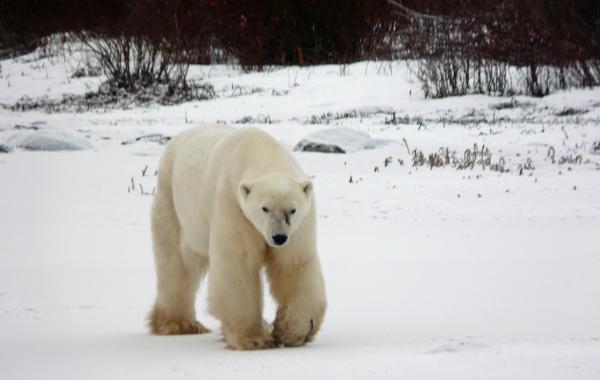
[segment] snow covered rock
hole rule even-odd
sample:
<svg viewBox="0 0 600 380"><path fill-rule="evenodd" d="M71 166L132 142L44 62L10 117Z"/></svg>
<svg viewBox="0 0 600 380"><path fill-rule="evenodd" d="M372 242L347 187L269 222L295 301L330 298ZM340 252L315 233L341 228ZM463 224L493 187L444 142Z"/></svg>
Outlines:
<svg viewBox="0 0 600 380"><path fill-rule="evenodd" d="M336 127L337 128L324 129L310 134L296 144L293 151L323 152L321 153L349 153L367 149L371 149L375 148L375 143L367 133L350 128Z"/></svg>
<svg viewBox="0 0 600 380"><path fill-rule="evenodd" d="M85 138L56 131L36 131L36 132L20 135L18 135L11 140L17 148L33 151L62 151L83 150L92 149L93 145Z"/></svg>

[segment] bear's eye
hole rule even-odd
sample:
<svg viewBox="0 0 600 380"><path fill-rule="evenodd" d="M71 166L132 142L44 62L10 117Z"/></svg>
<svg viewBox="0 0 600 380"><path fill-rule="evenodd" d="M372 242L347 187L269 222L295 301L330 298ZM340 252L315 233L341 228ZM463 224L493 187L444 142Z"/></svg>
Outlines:
<svg viewBox="0 0 600 380"><path fill-rule="evenodd" d="M266 213L270 212L269 211L268 208L264 207L262 207L262 211Z"/></svg>
<svg viewBox="0 0 600 380"><path fill-rule="evenodd" d="M296 212L296 209L294 208L290 210L290 213L293 214Z"/></svg>

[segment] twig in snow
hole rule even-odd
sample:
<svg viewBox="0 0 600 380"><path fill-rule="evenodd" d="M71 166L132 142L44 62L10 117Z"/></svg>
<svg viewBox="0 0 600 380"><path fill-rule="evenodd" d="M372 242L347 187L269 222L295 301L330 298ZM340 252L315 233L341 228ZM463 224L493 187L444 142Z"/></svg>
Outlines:
<svg viewBox="0 0 600 380"><path fill-rule="evenodd" d="M552 146L551 146L548 148L547 157L551 159L553 165L555 162L555 148Z"/></svg>
<svg viewBox="0 0 600 380"><path fill-rule="evenodd" d="M409 148L408 142L407 142L406 138L403 137L402 140L407 150L407 154L411 155L411 152Z"/></svg>

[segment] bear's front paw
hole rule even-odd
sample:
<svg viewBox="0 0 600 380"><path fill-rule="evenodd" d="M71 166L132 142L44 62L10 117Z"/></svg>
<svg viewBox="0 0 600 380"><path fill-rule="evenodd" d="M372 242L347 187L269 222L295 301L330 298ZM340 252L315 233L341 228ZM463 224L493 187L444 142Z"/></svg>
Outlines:
<svg viewBox="0 0 600 380"><path fill-rule="evenodd" d="M278 346L271 335L271 326L265 321L263 321L262 332L256 335L252 335L248 336L247 332L243 333L239 330L228 328L224 325L222 328L223 338L228 348L236 350L256 350L274 348Z"/></svg>
<svg viewBox="0 0 600 380"><path fill-rule="evenodd" d="M322 320L322 316L318 316L308 317L299 315L294 313L288 308L282 306L277 312L276 318L274 322L273 334L273 338L277 344L282 344L286 346L302 346L308 342L312 341L320 326Z"/></svg>
<svg viewBox="0 0 600 380"><path fill-rule="evenodd" d="M260 336L240 338L236 337L229 337L225 336L225 341L228 347L235 350L255 350L275 348L276 344L273 338L269 336Z"/></svg>

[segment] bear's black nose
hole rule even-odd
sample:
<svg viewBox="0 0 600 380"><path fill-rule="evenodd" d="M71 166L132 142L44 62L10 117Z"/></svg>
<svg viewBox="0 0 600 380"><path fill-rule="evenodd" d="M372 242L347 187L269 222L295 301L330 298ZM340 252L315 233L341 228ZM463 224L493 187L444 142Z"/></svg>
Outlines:
<svg viewBox="0 0 600 380"><path fill-rule="evenodd" d="M278 234L271 237L276 245L280 245L284 244L287 240L287 236L282 234Z"/></svg>

